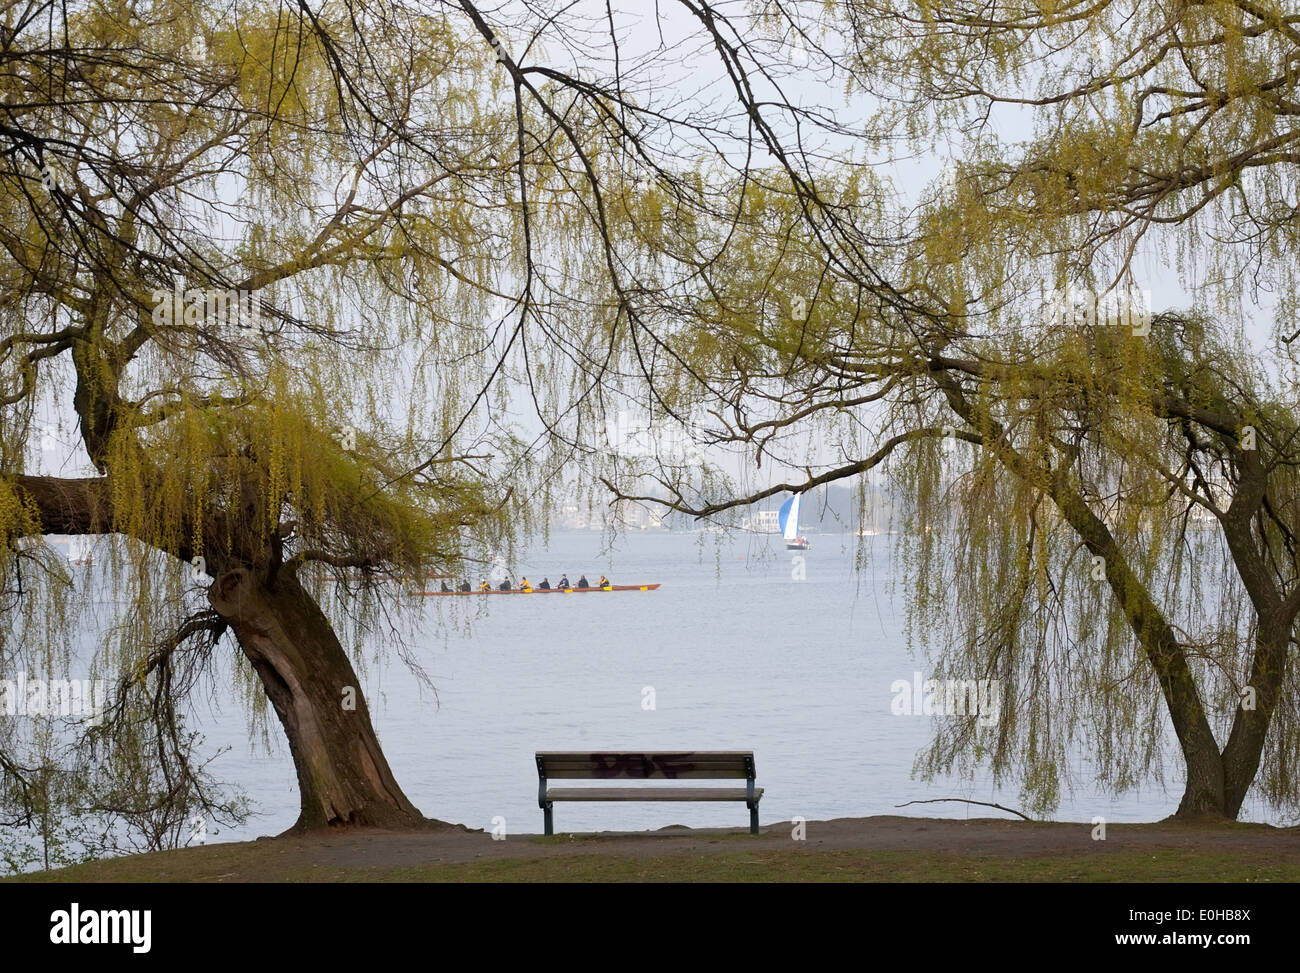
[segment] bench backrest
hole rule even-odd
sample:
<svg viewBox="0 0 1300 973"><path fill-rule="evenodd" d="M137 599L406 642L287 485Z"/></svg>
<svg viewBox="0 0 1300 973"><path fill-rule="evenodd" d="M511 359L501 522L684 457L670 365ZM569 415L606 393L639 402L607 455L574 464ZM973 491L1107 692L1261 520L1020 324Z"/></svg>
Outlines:
<svg viewBox="0 0 1300 973"><path fill-rule="evenodd" d="M537 752L535 756L540 779L747 779L752 781L755 777L753 752L705 751L661 752Z"/></svg>

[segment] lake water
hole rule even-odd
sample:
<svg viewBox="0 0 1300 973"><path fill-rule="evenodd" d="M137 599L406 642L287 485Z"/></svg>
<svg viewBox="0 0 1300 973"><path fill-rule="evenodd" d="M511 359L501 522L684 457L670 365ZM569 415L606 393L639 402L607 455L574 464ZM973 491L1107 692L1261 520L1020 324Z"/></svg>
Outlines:
<svg viewBox="0 0 1300 973"><path fill-rule="evenodd" d="M541 832L534 750L755 750L763 821L896 814L951 817L1002 816L999 811L962 804L895 805L914 800L959 797L1019 806L1017 786L995 790L986 779L922 781L911 776L916 753L927 745L935 717L892 715L890 684L927 666L908 655L902 635L902 604L892 601L888 535L868 539L871 557L863 570L854 570L855 536L812 535L801 581L779 538L648 532L624 536L606 551L600 534L564 531L520 561L519 572L531 578L608 574L615 583L662 582L659 591L552 597L425 598L429 635L415 653L436 684L437 696L422 692L398 659L369 668L368 699L385 751L406 794L428 816L485 829L499 816L510 833ZM251 745L239 706L227 701L217 713L201 705L207 742L233 746L212 768L221 778L236 782L258 803L260 814L242 828L210 836L210 840L238 840L282 831L296 820L298 801L293 768L278 724L272 719L273 746ZM748 821L743 804L558 804L555 827L567 831L654 829L672 824L743 827ZM1116 800L1087 791L1064 795L1058 820L1156 821L1175 810L1180 792L1152 787ZM472 604L469 634L446 621L454 611L462 621ZM1266 821L1267 815L1252 806L1244 818Z"/></svg>

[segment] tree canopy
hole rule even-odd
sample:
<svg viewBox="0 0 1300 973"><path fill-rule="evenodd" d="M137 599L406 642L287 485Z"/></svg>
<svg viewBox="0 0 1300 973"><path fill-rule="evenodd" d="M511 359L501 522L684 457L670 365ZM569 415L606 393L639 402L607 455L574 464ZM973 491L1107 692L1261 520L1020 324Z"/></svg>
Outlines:
<svg viewBox="0 0 1300 973"><path fill-rule="evenodd" d="M1094 773L1116 791L1165 774L1160 729L1171 721L1181 753L1182 813L1236 816L1251 786L1274 808L1297 807L1294 623L1300 604L1295 497L1295 117L1300 18L1278 2L977 4L961 2L680 3L635 15L599 4L345 3L32 2L7 6L0 44L0 576L2 668L55 671L89 616L42 534L113 535L108 568L123 597L98 659L115 684L110 716L73 750L112 772L152 765L164 779L130 806L234 813L197 768L182 702L221 644L237 646L253 711L274 712L289 738L303 799L299 828L421 822L389 770L363 701L345 708L359 646L401 628L408 579L465 572L476 557L544 525L545 500L558 483L713 517L776 493L881 472L907 496L902 547L914 638L954 674L1001 679L1014 698L998 725L955 724L937 738L924 766L935 772L986 760L1043 811L1055 806L1073 746L1095 753ZM711 450L784 471L770 487L752 491L676 455L633 464L600 450L604 415L627 400ZM2 724L0 742L8 818L29 822L40 804L41 744ZM1267 348L1252 346L1244 323L1269 299L1277 314ZM919 193L899 173L928 163L941 173ZM1166 302L1147 313L1153 275Z"/></svg>

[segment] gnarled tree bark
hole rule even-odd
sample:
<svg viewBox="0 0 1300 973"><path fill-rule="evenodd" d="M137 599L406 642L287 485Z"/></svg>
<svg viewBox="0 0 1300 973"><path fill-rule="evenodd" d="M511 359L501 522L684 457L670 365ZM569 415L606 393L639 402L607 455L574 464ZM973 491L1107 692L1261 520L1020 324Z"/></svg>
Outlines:
<svg viewBox="0 0 1300 973"><path fill-rule="evenodd" d="M230 628L257 673L286 734L300 785L300 816L291 831L366 826L409 829L426 821L398 786L380 745L355 671L326 616L290 570L280 565L275 570L228 563L212 567L217 576L207 595L212 606ZM113 528L112 504L108 478L64 478L22 475L11 479L23 500L37 509L43 533L79 534L108 533ZM170 552L187 559L191 551Z"/></svg>
<svg viewBox="0 0 1300 973"><path fill-rule="evenodd" d="M398 786L379 743L353 667L325 615L291 573L236 567L222 572L208 591L209 601L236 634L242 650L255 669L285 731L297 770L301 797L301 814L294 831L353 826L410 827L424 819Z"/></svg>

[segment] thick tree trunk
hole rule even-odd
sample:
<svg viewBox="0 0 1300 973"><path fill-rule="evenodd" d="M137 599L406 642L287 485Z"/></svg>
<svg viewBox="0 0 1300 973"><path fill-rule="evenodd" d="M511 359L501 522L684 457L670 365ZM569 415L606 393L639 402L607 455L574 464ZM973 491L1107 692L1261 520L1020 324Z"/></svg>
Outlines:
<svg viewBox="0 0 1300 973"><path fill-rule="evenodd" d="M373 728L356 673L324 613L290 573L282 570L271 584L265 571L240 568L222 571L209 591L209 601L234 631L243 650L257 672L288 738L300 785L301 813L294 830L354 826L412 827L425 821L395 781ZM107 478L71 479L21 475L11 478L23 498L38 510L43 531L85 535L112 529L111 494ZM226 533L220 522L210 530L214 541ZM192 552L185 546L174 554L187 561ZM190 534L186 524L180 535Z"/></svg>
<svg viewBox="0 0 1300 973"><path fill-rule="evenodd" d="M1157 633L1144 647L1160 676L1173 727L1183 755L1186 774L1184 793L1174 817L1181 819L1220 818L1227 816L1224 766L1218 746L1201 702L1199 692L1181 645L1161 617L1159 624L1150 626Z"/></svg>
<svg viewBox="0 0 1300 973"><path fill-rule="evenodd" d="M1002 426L967 401L964 393L950 375L938 374L934 378L954 411L973 428L990 430L983 440L1007 468L1028 483L1037 484L1052 498L1063 516L1093 555L1103 558L1106 579L1146 657L1158 679L1188 772L1183 796L1175 818L1224 817L1228 815L1223 762L1183 648L1175 632L1138 576L1134 573L1106 523L1094 513L1086 501L1058 472L1039 465L1007 444Z"/></svg>
<svg viewBox="0 0 1300 973"><path fill-rule="evenodd" d="M1227 813L1224 784L1224 768L1217 748L1200 749L1190 748L1184 745L1183 752L1187 775L1184 792L1174 818L1192 820L1196 819L1234 817Z"/></svg>
<svg viewBox="0 0 1300 973"><path fill-rule="evenodd" d="M1269 729L1285 678L1292 619L1282 610L1277 617L1260 616L1249 687L1255 691L1251 706L1238 705L1231 731L1223 752L1226 815L1235 819L1256 776Z"/></svg>
<svg viewBox="0 0 1300 973"><path fill-rule="evenodd" d="M301 813L293 831L355 826L412 827L425 821L396 782L378 741L354 670L324 613L290 573L281 571L272 583L262 571L238 568L222 572L209 590L209 601L230 626L258 674L285 731L300 781Z"/></svg>
<svg viewBox="0 0 1300 973"><path fill-rule="evenodd" d="M1104 559L1106 578L1160 684L1186 769L1185 790L1174 817L1181 819L1216 818L1228 817L1224 764L1184 648L1174 630L1138 577L1134 574L1109 529L1090 509L1079 495L1057 484L1053 495L1063 513L1091 551Z"/></svg>

